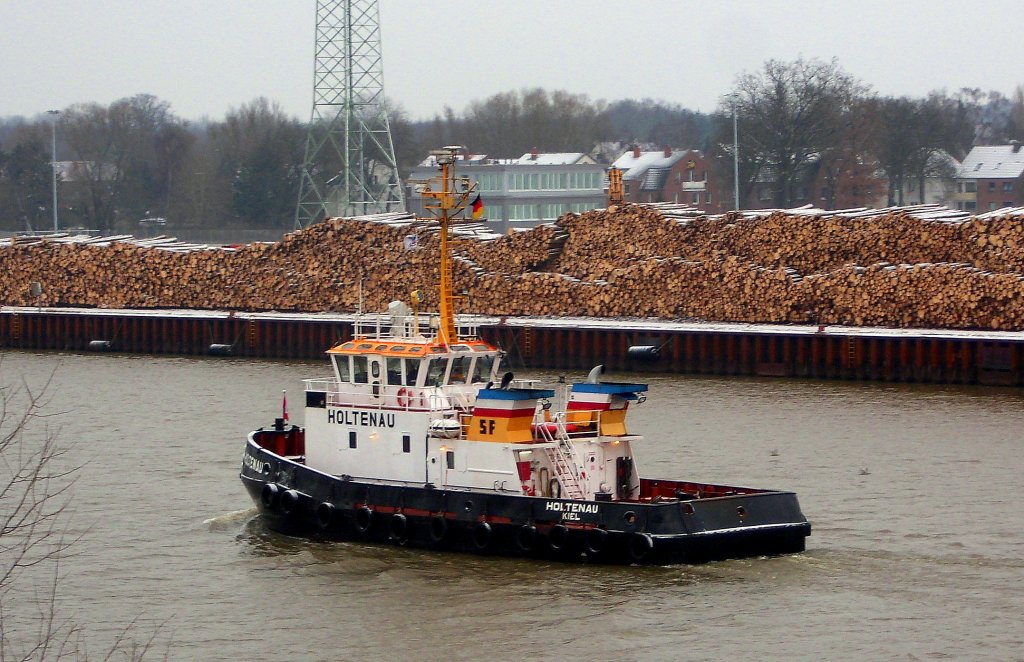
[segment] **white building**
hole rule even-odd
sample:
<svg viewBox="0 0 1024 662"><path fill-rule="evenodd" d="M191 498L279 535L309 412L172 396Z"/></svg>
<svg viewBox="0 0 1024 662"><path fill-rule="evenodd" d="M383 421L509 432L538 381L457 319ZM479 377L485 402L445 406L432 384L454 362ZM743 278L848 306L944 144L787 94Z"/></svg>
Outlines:
<svg viewBox="0 0 1024 662"><path fill-rule="evenodd" d="M517 227L531 227L540 223L552 221L568 212L578 213L606 206L606 169L585 153L544 153L533 151L516 158L503 159L473 154L459 155L456 169L458 176L466 176L476 183L484 206L484 217L499 233ZM410 211L419 215L424 214L423 200L416 189L415 183L435 176L437 168L433 157L429 157L410 173L407 198Z"/></svg>

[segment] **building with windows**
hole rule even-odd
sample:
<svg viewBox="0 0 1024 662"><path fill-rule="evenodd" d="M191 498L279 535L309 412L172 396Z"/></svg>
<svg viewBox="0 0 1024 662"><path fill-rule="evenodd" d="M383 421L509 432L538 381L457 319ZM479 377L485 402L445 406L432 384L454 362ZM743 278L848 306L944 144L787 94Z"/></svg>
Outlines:
<svg viewBox="0 0 1024 662"><path fill-rule="evenodd" d="M965 211L982 213L1006 207L1017 207L1024 206L1024 151L1019 141L1012 141L1007 145L975 146L965 158L958 172L954 197L957 208Z"/></svg>
<svg viewBox="0 0 1024 662"><path fill-rule="evenodd" d="M489 158L485 155L459 155L456 170L458 176L466 176L476 183L484 206L484 217L497 233L518 227L531 227L543 222L553 221L567 212L579 213L606 206L606 169L584 153L542 153L533 151L518 158L510 159ZM407 183L409 210L418 215L424 215L423 200L415 184L436 175L436 165L431 156L411 172Z"/></svg>
<svg viewBox="0 0 1024 662"><path fill-rule="evenodd" d="M623 171L624 196L627 201L640 203L663 202L687 204L706 212L716 213L732 207L722 209L713 183L709 182L707 160L701 152L696 150L674 150L668 147L657 151L643 151L637 146L615 159L613 166Z"/></svg>

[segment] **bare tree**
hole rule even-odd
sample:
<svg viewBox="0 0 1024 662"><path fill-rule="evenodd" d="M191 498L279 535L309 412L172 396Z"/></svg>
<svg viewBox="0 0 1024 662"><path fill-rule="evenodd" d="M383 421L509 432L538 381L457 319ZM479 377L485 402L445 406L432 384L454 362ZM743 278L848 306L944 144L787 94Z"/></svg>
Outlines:
<svg viewBox="0 0 1024 662"><path fill-rule="evenodd" d="M64 111L60 122L63 135L78 165L75 173L82 189L77 206L83 221L106 234L120 222L125 229L133 229L128 224L146 215L156 215L169 207L168 196L175 172L179 172L190 147L189 137L178 119L171 113L169 104L149 95L142 94L116 101L108 106L93 104L78 104Z"/></svg>
<svg viewBox="0 0 1024 662"><path fill-rule="evenodd" d="M829 62L799 59L792 62L769 60L759 72L740 75L732 91L721 100L722 117L730 117L735 108L740 126L740 151L761 177L768 176L773 183L774 205L781 207L791 206L797 187L808 174L808 169L824 150L835 145L856 100L867 92L866 86L840 68L835 59Z"/></svg>
<svg viewBox="0 0 1024 662"><path fill-rule="evenodd" d="M261 97L229 111L223 122L211 124L209 128L210 146L218 156L220 174L229 187L231 212L238 221L258 226L284 228L293 223L304 154L305 127L297 120L287 115L278 103ZM327 169L337 172L341 164L321 164Z"/></svg>
<svg viewBox="0 0 1024 662"><path fill-rule="evenodd" d="M70 544L63 527L63 515L69 503L69 492L74 471L61 466L66 450L57 443L55 435L45 425L46 390L49 382L37 391L24 382L16 388L0 382L0 659L48 659L53 654L65 651L73 641L77 629L56 617L55 599L60 557ZM28 594L35 592L38 618L27 624L12 625L12 603L26 603Z"/></svg>
<svg viewBox="0 0 1024 662"><path fill-rule="evenodd" d="M1018 85L1015 89L1012 100L1012 105L1007 129L1007 133L1011 139L1024 140L1024 85Z"/></svg>
<svg viewBox="0 0 1024 662"><path fill-rule="evenodd" d="M519 156L535 147L545 151L583 151L609 134L609 124L604 102L590 102L589 97L558 90L551 92L541 88L535 88L497 94L482 101L473 102L468 106L463 119L448 114L449 133L459 136L471 150L503 157Z"/></svg>
<svg viewBox="0 0 1024 662"><path fill-rule="evenodd" d="M49 127L40 122L29 124L19 124L12 128L7 141L10 146L6 152L0 143L0 222L11 229L30 230L42 226L52 217L51 174L49 139Z"/></svg>
<svg viewBox="0 0 1024 662"><path fill-rule="evenodd" d="M61 616L57 607L61 579L60 564L62 558L77 539L68 534L69 508L74 477L79 468L66 457L70 447L61 444L52 423L57 414L49 406L48 394L54 373L40 386L34 388L24 381L13 385L4 380L0 361L0 661L15 660L20 662L88 658L82 639L83 630L72 620ZM156 628L148 639L140 642L133 638L135 622L125 625L104 657L109 660L116 653L134 661L145 658L161 628Z"/></svg>
<svg viewBox="0 0 1024 662"><path fill-rule="evenodd" d="M874 98L854 99L851 109L837 131L833 141L821 149L818 160L818 177L824 188L818 196L819 205L829 209L871 205L874 191L881 188L873 174L877 166L871 155L871 150L876 140L877 123L871 110L875 104Z"/></svg>

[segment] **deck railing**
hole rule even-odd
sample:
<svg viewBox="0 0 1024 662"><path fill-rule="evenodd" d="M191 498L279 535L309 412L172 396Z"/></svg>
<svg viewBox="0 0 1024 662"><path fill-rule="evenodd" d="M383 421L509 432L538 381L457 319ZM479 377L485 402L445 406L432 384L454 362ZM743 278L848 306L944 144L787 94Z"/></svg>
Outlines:
<svg viewBox="0 0 1024 662"><path fill-rule="evenodd" d="M354 321L354 335L355 339L372 338L378 339L387 338L394 338L431 337L436 335L439 322L439 314L426 314L393 315L389 313L360 314ZM460 323L456 319L456 329L459 338L479 338L478 324Z"/></svg>

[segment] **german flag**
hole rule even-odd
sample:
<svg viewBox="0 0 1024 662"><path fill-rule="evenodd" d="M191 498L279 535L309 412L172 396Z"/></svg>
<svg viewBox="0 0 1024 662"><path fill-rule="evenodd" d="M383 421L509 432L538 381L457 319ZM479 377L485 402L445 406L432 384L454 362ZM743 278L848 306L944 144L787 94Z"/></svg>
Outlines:
<svg viewBox="0 0 1024 662"><path fill-rule="evenodd" d="M481 199L479 193L471 203L472 217L475 221L479 219L483 216L485 210L484 205Z"/></svg>

